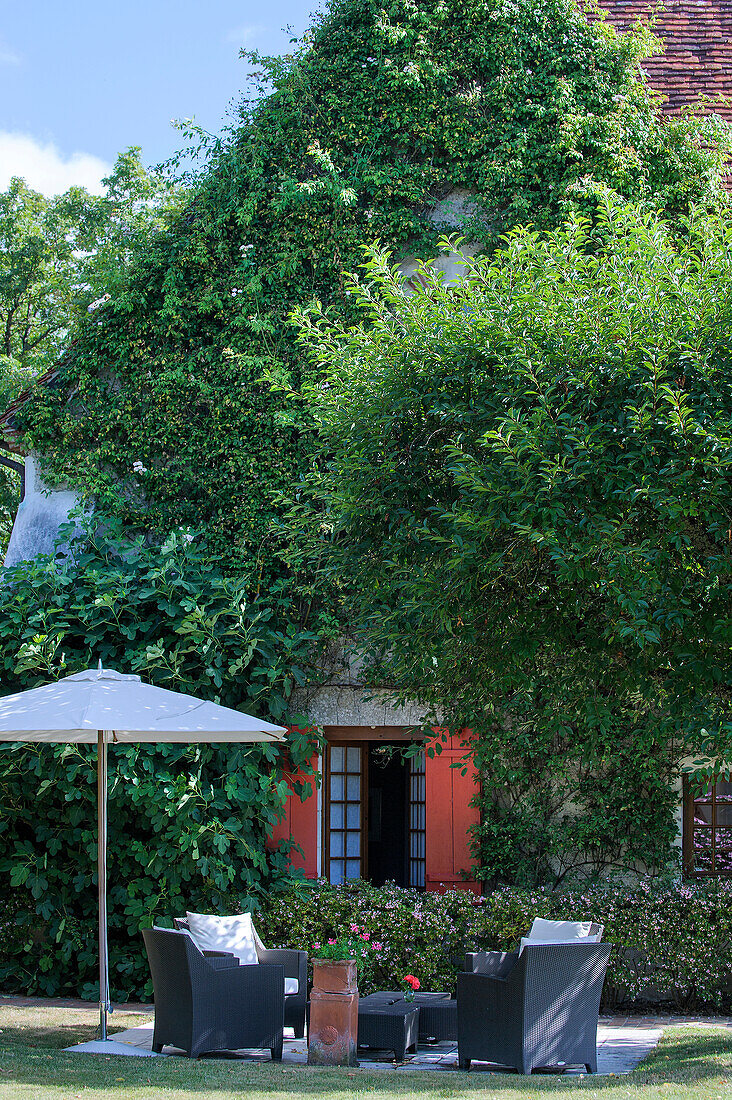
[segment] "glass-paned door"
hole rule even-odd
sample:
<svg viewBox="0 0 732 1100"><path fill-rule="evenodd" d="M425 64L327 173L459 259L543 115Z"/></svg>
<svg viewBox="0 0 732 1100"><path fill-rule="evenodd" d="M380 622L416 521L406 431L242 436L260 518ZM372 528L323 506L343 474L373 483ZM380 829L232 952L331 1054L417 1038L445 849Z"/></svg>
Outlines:
<svg viewBox="0 0 732 1100"><path fill-rule="evenodd" d="M363 807L366 784L364 751L362 745L347 745L329 744L327 752L325 843L325 875L332 884L339 884L365 876L364 855L364 818Z"/></svg>
<svg viewBox="0 0 732 1100"><path fill-rule="evenodd" d="M425 795L426 780L425 755L423 751L409 760L408 792L408 853L408 886L424 888L425 884L426 849L426 818Z"/></svg>

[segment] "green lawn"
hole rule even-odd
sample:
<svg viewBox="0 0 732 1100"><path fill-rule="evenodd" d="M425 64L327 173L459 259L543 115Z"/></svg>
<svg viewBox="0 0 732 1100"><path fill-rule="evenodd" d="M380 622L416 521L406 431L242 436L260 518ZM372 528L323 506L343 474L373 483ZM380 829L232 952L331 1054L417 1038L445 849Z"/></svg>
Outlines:
<svg viewBox="0 0 732 1100"><path fill-rule="evenodd" d="M143 1100L197 1100L206 1096L219 1100L290 1100L292 1093L343 1100L362 1095L379 1100L416 1100L420 1097L457 1098L467 1095L478 1100L528 1100L547 1093L555 1100L571 1100L578 1092L611 1100L640 1097L646 1100L728 1100L732 1095L732 1030L704 1028L671 1028L655 1054L630 1076L611 1078L536 1076L525 1078L477 1070L467 1074L452 1070L426 1072L360 1069L351 1071L289 1067L229 1060L145 1059L68 1054L58 1048L94 1037L95 1014L82 1010L0 1007L0 1100ZM117 1021L120 1028L136 1025L142 1019L127 1015Z"/></svg>

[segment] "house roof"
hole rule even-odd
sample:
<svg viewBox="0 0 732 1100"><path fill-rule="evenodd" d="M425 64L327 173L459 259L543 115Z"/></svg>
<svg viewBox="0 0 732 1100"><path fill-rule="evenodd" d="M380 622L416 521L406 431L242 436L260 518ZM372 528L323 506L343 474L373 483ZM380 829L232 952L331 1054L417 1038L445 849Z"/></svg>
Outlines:
<svg viewBox="0 0 732 1100"><path fill-rule="evenodd" d="M19 395L0 415L0 446L12 453L25 455L28 449L23 445L23 437L16 425L16 413L30 401L38 386L51 387L60 376L62 368L68 357L68 351L64 357L50 368L33 380L32 384L24 389Z"/></svg>
<svg viewBox="0 0 732 1100"><path fill-rule="evenodd" d="M648 59L641 64L648 76L650 85L668 98L663 110L669 113L679 113L703 97L714 99L725 95L729 102L714 107L715 112L732 120L732 28L732 2L728 0L666 0L662 10L648 0L598 0L608 20L619 30L626 31L639 20L652 22L653 31L667 44L663 54Z"/></svg>

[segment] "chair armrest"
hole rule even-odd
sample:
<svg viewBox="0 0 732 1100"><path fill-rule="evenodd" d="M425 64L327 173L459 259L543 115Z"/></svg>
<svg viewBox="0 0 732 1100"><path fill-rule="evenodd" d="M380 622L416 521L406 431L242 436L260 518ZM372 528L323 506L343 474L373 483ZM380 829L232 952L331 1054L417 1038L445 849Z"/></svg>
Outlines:
<svg viewBox="0 0 732 1100"><path fill-rule="evenodd" d="M283 966L285 977L298 979L300 992L306 991L307 973L307 952L287 948L283 949L258 949L257 953L260 964L275 964Z"/></svg>
<svg viewBox="0 0 732 1100"><path fill-rule="evenodd" d="M458 1009L460 1016L480 1014L482 1019L491 1019L495 1021L501 1019L504 1011L502 1007L513 1002L515 995L515 984L504 977L489 976L481 973L459 973L457 977L457 993Z"/></svg>
<svg viewBox="0 0 732 1100"><path fill-rule="evenodd" d="M218 971L225 970L238 970L240 966L238 958L232 954L211 952L204 952L204 957L210 969Z"/></svg>
<svg viewBox="0 0 732 1100"><path fill-rule="evenodd" d="M204 949L201 953L207 958L239 958L232 952Z"/></svg>
<svg viewBox="0 0 732 1100"><path fill-rule="evenodd" d="M465 960L465 972L474 973L490 977L505 979L515 966L519 957L519 952L488 951L482 952L466 953Z"/></svg>
<svg viewBox="0 0 732 1100"><path fill-rule="evenodd" d="M236 1004L256 1004L260 1006L266 1001L270 1006L280 1006L280 1011L284 1013L284 972L282 966L254 964L223 968L210 975L215 984L217 996L227 999L225 1003Z"/></svg>

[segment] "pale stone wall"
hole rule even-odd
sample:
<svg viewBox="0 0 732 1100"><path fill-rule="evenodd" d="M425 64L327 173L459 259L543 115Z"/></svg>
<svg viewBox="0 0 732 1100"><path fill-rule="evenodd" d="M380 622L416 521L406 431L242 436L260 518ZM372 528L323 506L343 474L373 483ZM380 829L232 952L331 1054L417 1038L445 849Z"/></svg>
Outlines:
<svg viewBox="0 0 732 1100"><path fill-rule="evenodd" d="M80 503L77 493L68 489L49 489L43 482L39 473L35 456L29 455L25 460L25 496L18 508L4 562L7 567L52 552L61 526L69 521L70 512Z"/></svg>

